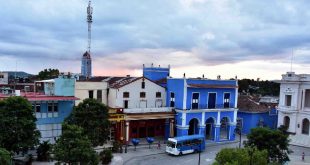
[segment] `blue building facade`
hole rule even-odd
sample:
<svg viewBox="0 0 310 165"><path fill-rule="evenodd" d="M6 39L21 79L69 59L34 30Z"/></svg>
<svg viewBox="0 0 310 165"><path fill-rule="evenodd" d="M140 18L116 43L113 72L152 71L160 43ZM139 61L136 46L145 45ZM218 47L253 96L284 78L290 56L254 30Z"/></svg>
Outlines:
<svg viewBox="0 0 310 165"><path fill-rule="evenodd" d="M74 97L75 79L68 76L62 75L55 79L44 81L39 81L35 83L43 84L44 94L39 93L28 94L24 96L32 103L36 118L37 118L36 125L41 134L41 138L40 141L48 141L51 143L55 143L55 140L61 135L62 129L62 124L65 118L69 116L71 113L75 104L76 97Z"/></svg>
<svg viewBox="0 0 310 165"><path fill-rule="evenodd" d="M151 80L164 87L166 87L167 81L167 77L171 76L170 75L170 66L167 67L169 68L165 68L158 66L160 67L154 67L152 63L151 67L145 67L143 64L143 76Z"/></svg>
<svg viewBox="0 0 310 165"><path fill-rule="evenodd" d="M252 128L263 127L268 127L272 129L277 129L277 117L278 119L277 110L275 109L271 109L270 111L264 112L248 112L238 111L237 118L237 123L242 129L242 134L249 134Z"/></svg>
<svg viewBox="0 0 310 165"><path fill-rule="evenodd" d="M248 95L240 95L238 99L238 106L239 110L237 116L237 126L241 128L242 134L249 134L252 128L261 127L268 127L272 129L276 129L277 127L277 122L278 114L276 108L278 104L277 102L263 102L260 98L260 97Z"/></svg>
<svg viewBox="0 0 310 165"><path fill-rule="evenodd" d="M175 120L176 128L176 136L180 136L197 134L201 134L205 136L207 140L211 140L217 142L225 140L229 140L230 141L235 139L234 131L236 126L237 112L237 103L238 87L237 80L220 80L198 79L188 79L184 78L167 78L167 106L174 107L176 114Z"/></svg>

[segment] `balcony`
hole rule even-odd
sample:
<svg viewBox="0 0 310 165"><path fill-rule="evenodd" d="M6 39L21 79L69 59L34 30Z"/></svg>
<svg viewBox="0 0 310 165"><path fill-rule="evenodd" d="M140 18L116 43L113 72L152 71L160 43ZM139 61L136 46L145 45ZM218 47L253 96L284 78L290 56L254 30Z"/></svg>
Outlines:
<svg viewBox="0 0 310 165"><path fill-rule="evenodd" d="M235 107L236 106L232 103L228 104L216 104L212 106L211 105L209 106L206 104L199 104L198 108L192 108L194 107L190 108L193 110L206 109L212 110L213 109L219 110L220 109L234 109Z"/></svg>
<svg viewBox="0 0 310 165"><path fill-rule="evenodd" d="M153 108L134 108L124 109L124 113L151 113L166 112L172 112L172 109L169 107L155 107Z"/></svg>
<svg viewBox="0 0 310 165"><path fill-rule="evenodd" d="M281 105L283 106L279 106L278 109L280 111L282 111L291 112L289 111L293 112L298 110L296 106L287 106Z"/></svg>

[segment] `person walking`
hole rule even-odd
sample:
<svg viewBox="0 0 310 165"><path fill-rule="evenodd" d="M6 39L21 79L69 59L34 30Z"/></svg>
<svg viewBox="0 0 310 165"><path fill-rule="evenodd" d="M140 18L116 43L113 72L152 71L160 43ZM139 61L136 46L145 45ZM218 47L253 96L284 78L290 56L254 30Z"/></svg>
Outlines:
<svg viewBox="0 0 310 165"><path fill-rule="evenodd" d="M302 161L304 161L305 153L303 151L302 156Z"/></svg>
<svg viewBox="0 0 310 165"><path fill-rule="evenodd" d="M161 145L159 140L158 142L157 149L160 149L161 146L159 145Z"/></svg>

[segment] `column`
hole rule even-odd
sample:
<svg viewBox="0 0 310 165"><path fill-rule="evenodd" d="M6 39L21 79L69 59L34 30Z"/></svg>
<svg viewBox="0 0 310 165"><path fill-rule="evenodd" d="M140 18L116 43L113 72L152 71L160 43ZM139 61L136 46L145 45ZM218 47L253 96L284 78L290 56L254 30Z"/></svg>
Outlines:
<svg viewBox="0 0 310 165"><path fill-rule="evenodd" d="M199 128L199 133L200 135L204 135L205 137L205 130L206 126L204 125L200 125Z"/></svg>
<svg viewBox="0 0 310 165"><path fill-rule="evenodd" d="M234 141L235 139L235 133L236 123L235 122L231 122L230 124L229 122L229 139L230 141Z"/></svg>
<svg viewBox="0 0 310 165"><path fill-rule="evenodd" d="M126 121L125 125L126 133L126 143L128 143L129 139L129 121Z"/></svg>
<svg viewBox="0 0 310 165"><path fill-rule="evenodd" d="M188 131L189 127L188 126L184 127L179 126L179 128L177 125L177 135L180 136L184 136L188 135Z"/></svg>
<svg viewBox="0 0 310 165"><path fill-rule="evenodd" d="M214 140L215 142L219 142L220 140L220 125L216 124L214 127Z"/></svg>
<svg viewBox="0 0 310 165"><path fill-rule="evenodd" d="M174 137L174 121L172 118L170 121L170 137Z"/></svg>

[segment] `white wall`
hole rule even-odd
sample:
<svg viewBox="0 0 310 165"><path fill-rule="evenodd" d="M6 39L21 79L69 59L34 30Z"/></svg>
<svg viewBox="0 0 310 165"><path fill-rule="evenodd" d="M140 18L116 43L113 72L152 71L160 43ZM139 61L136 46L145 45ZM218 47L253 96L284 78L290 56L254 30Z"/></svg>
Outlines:
<svg viewBox="0 0 310 165"><path fill-rule="evenodd" d="M3 78L1 78L0 79L0 84L8 84L8 73L4 72L0 72L0 76L1 75L0 77L2 77L3 75Z"/></svg>
<svg viewBox="0 0 310 165"><path fill-rule="evenodd" d="M89 90L93 90L93 98L96 99L97 97L97 90L102 90L102 103L106 105L107 105L107 90L108 86L107 82L89 82L77 81L75 84L75 97L79 98L80 100L75 101L75 105L77 105L84 100L84 99L89 98Z"/></svg>
<svg viewBox="0 0 310 165"><path fill-rule="evenodd" d="M156 103L154 102L162 100L162 107L165 107L166 105L165 101L166 97L166 93L165 88L158 85L153 82L148 80L149 79L144 79L145 85L145 89L141 88L142 79L139 79L118 89L110 89L109 95L111 95L111 97L109 97L109 106L114 107L123 107L124 101L124 100L128 100L129 101L128 108L142 108L142 104L141 101L146 101L147 107L145 108L154 108ZM129 92L129 98L123 98L123 92ZM146 93L146 97L144 98L140 98L140 92L144 92ZM156 98L156 92L161 92L161 98ZM113 98L116 98L115 102L111 102Z"/></svg>

